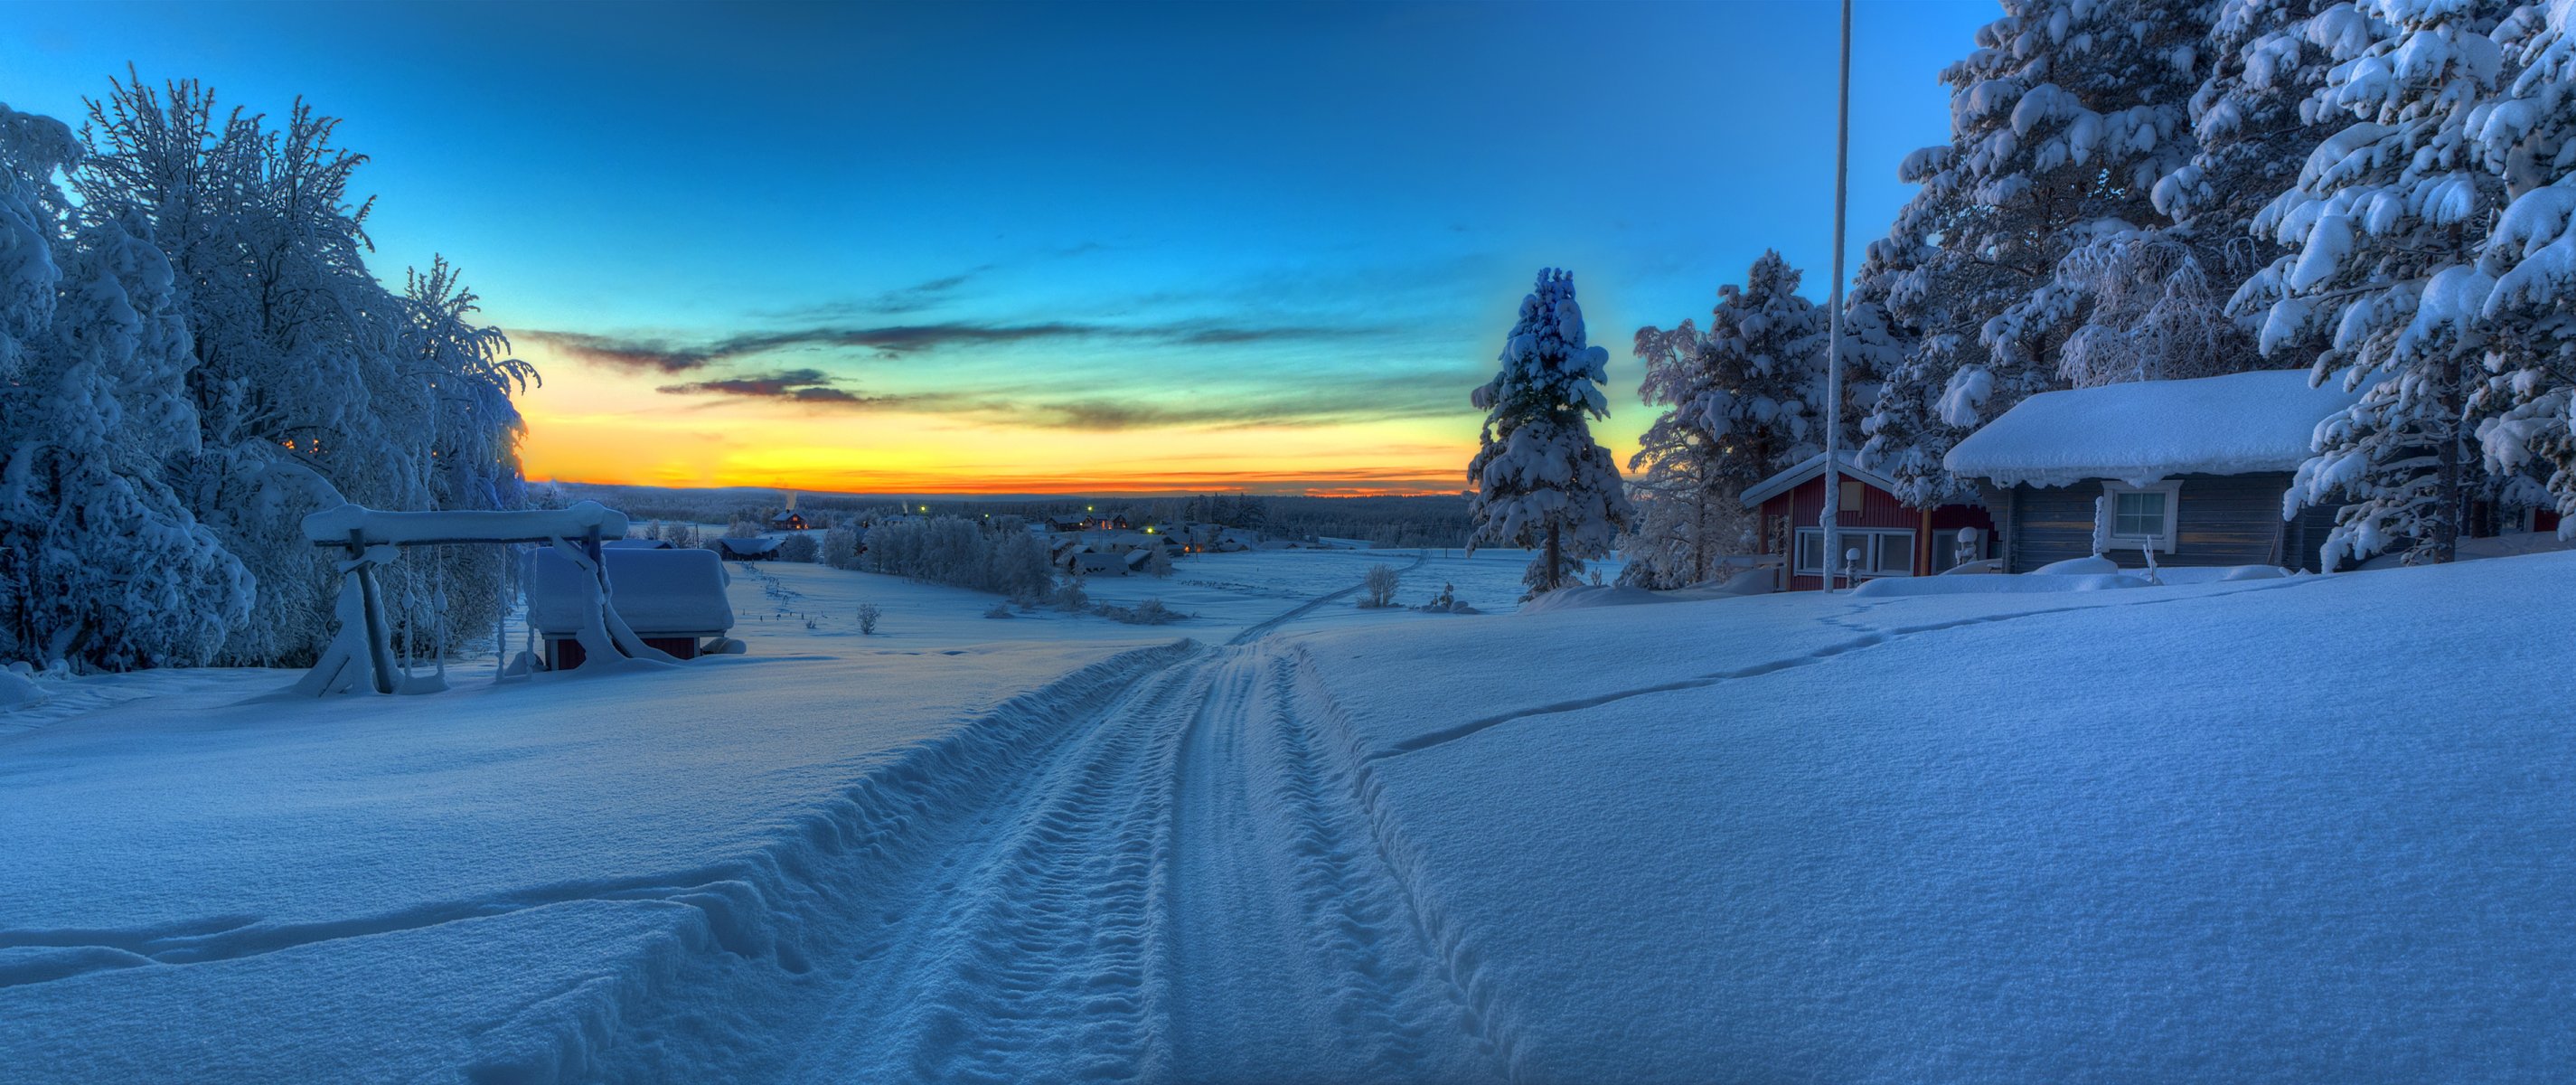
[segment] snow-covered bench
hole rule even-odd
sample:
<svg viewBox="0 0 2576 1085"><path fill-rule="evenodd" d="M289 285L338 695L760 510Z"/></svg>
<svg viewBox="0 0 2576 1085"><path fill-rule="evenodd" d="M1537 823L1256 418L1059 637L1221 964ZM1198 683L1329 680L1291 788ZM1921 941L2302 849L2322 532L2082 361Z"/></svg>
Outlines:
<svg viewBox="0 0 2576 1085"><path fill-rule="evenodd" d="M609 603L609 588L602 560L603 540L624 537L630 524L625 514L585 500L562 510L385 512L347 503L306 516L302 531L316 546L342 548L346 555L337 565L345 580L335 607L339 628L315 665L294 687L297 692L317 695L353 692L363 687L381 694L432 692L445 687L442 676L416 676L397 663L375 568L396 559L402 547L419 545L544 543L585 575L574 638L588 656L674 663L671 655L644 643Z"/></svg>

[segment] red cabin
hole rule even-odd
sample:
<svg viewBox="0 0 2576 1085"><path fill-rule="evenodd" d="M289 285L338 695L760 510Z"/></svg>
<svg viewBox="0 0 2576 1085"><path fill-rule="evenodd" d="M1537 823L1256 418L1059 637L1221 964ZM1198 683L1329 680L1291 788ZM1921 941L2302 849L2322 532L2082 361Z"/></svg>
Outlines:
<svg viewBox="0 0 2576 1085"><path fill-rule="evenodd" d="M1842 454L1839 524L1842 550L1860 552L1851 567L1854 578L1933 575L1961 564L1957 543L1959 528L1978 529L1977 546L1969 561L1992 556L1994 522L1983 507L1969 504L1947 504L1923 510L1904 505L1893 493L1893 480L1858 465L1852 452ZM1787 590L1818 590L1824 587L1825 558L1821 520L1825 499L1824 454L1820 453L1747 489L1740 498L1748 509L1758 508L1762 553L1786 556ZM1842 560L1831 563L1836 577L1843 575Z"/></svg>

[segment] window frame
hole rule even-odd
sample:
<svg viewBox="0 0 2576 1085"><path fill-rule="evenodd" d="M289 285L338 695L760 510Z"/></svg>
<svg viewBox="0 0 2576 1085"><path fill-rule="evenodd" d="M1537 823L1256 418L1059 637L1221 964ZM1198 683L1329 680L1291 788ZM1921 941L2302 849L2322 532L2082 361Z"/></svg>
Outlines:
<svg viewBox="0 0 2576 1085"><path fill-rule="evenodd" d="M1912 528L1842 527L1837 531L1846 541L1847 549L1864 536L1869 540L1863 546L1863 561L1853 569L1854 579L1893 576L1912 576L1918 532ZM1814 538L1817 551L1822 552L1822 526L1793 528L1790 558L1792 576L1826 576L1827 570L1802 564L1801 557L1806 539ZM1908 561L1901 570L1883 571L1875 570L1883 558L1886 538L1903 537L1906 541ZM1841 576L1839 567L1832 570L1832 575Z"/></svg>
<svg viewBox="0 0 2576 1085"><path fill-rule="evenodd" d="M2096 518L2095 530L2107 549L2130 550L2149 545L2158 553L2170 554L2176 552L2180 501L2181 479L2167 479L2144 485L2136 485L2109 480L2103 481L2104 493ZM2119 517L2118 502L2122 494L2151 494L2164 496L2163 520L2160 531L2153 535L2124 535L2116 532Z"/></svg>

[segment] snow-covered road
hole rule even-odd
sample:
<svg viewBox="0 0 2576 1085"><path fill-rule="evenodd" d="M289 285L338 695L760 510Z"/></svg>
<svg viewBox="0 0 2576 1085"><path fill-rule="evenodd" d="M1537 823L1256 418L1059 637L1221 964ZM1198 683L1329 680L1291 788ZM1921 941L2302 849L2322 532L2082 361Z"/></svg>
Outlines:
<svg viewBox="0 0 2576 1085"><path fill-rule="evenodd" d="M870 863L822 873L814 886L827 914L812 918L843 950L789 972L721 957L672 983L676 996L626 1027L640 1042L612 1045L604 1076L623 1079L914 1080L1419 1081L1500 1080L1502 1068L1474 1030L1356 805L1356 782L1318 754L1317 720L1300 713L1302 656L1262 634L1356 588L1310 598L1217 647L1193 642L1126 655L1030 695L1047 727L984 732L937 781L906 801L901 833Z"/></svg>

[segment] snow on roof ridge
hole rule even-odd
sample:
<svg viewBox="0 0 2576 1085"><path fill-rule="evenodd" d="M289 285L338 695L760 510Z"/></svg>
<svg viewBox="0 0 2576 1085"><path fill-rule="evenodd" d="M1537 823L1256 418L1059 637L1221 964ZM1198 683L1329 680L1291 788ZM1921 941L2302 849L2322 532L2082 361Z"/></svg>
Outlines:
<svg viewBox="0 0 2576 1085"><path fill-rule="evenodd" d="M1945 456L1944 467L1957 476L1990 480L1999 485L2062 486L2100 477L2140 484L2182 474L2228 475L2293 470L2312 454L2316 425L2354 403L2361 393L2344 391L2340 379L2311 388L2308 369L2259 371L2184 380L2149 381L2039 393L2019 403L1960 442Z"/></svg>
<svg viewBox="0 0 2576 1085"><path fill-rule="evenodd" d="M1739 497L1745 508L1756 507L1769 498L1823 474L1824 452L1820 451L1744 490ZM1856 449L1842 449L1836 458L1844 467L1843 474L1891 492L1896 484L1883 474L1861 464Z"/></svg>

